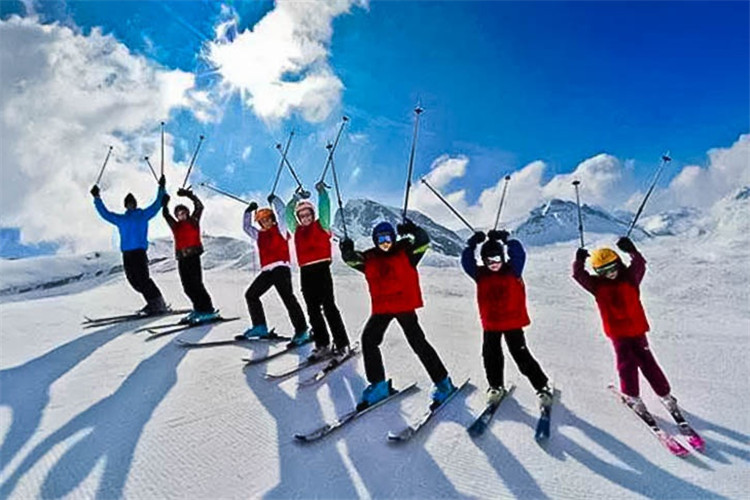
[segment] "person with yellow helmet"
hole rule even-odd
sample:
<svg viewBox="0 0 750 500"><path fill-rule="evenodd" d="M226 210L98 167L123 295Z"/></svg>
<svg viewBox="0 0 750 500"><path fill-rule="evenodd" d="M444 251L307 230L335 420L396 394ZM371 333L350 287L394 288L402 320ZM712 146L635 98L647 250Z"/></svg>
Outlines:
<svg viewBox="0 0 750 500"><path fill-rule="evenodd" d="M277 291L289 314L295 333L291 343L295 345L300 345L310 340L310 334L303 311L293 292L290 267L289 236L285 219L276 217L276 213L284 214L285 206L279 198L272 194L267 198L273 208L267 207L259 208L255 202L251 203L245 211L243 221L243 229L257 244L261 267L261 271L246 291L245 297L253 326L246 330L241 337L250 338L265 337L270 335L260 297L273 286ZM253 222L257 223L259 228L255 227Z"/></svg>
<svg viewBox="0 0 750 500"><path fill-rule="evenodd" d="M639 396L639 370L671 413L677 406L676 400L671 394L670 384L650 349L646 336L650 328L640 297L640 284L646 272L646 260L628 237L621 237L616 244L619 249L629 254L631 261L629 266L625 265L615 250L606 247L598 248L590 253L584 248L578 248L573 266L573 278L586 290L594 295L600 314L605 335L612 341L615 353L621 393L625 396L627 404L637 411L645 410L645 406ZM587 257L596 275L592 275L585 270L585 264Z"/></svg>

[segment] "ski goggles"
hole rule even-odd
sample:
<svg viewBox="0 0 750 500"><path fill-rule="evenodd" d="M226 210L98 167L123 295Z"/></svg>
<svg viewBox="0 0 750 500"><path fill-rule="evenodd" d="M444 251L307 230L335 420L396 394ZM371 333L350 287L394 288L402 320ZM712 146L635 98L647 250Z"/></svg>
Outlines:
<svg viewBox="0 0 750 500"><path fill-rule="evenodd" d="M597 274L598 275L605 275L617 269L618 265L617 261L614 261L614 262L598 268L593 269Z"/></svg>
<svg viewBox="0 0 750 500"><path fill-rule="evenodd" d="M393 238L391 234L387 233L384 233L376 235L376 241L378 245L385 243L391 243L393 242Z"/></svg>
<svg viewBox="0 0 750 500"><path fill-rule="evenodd" d="M503 260L502 256L498 255L496 256L491 256L485 257L485 260L490 263L501 263L504 261Z"/></svg>

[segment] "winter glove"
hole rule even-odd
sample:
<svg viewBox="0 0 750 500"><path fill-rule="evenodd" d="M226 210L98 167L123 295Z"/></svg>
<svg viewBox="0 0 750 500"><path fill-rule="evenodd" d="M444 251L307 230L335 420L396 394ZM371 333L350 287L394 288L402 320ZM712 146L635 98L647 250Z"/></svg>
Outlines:
<svg viewBox="0 0 750 500"><path fill-rule="evenodd" d="M326 185L324 181L319 181L319 182L315 184L315 188L318 192L322 192L326 190L326 189L330 187Z"/></svg>
<svg viewBox="0 0 750 500"><path fill-rule="evenodd" d="M410 219L406 218L403 223L398 224L396 229L398 235L405 235L409 234L414 235L417 230L417 226Z"/></svg>
<svg viewBox="0 0 750 500"><path fill-rule="evenodd" d="M339 247L341 251L342 254L345 254L350 253L354 251L354 242L349 238L345 238L340 242Z"/></svg>
<svg viewBox="0 0 750 500"><path fill-rule="evenodd" d="M91 189L90 191L91 195L95 198L99 198L100 194L100 187L99 189L98 185L94 185Z"/></svg>
<svg viewBox="0 0 750 500"><path fill-rule="evenodd" d="M276 195L272 193L267 198L267 200L269 204L273 204L273 200L277 198L277 196Z"/></svg>
<svg viewBox="0 0 750 500"><path fill-rule="evenodd" d="M164 188L166 185L166 179L164 175L162 173L162 175L159 179L158 183L161 188Z"/></svg>
<svg viewBox="0 0 750 500"><path fill-rule="evenodd" d="M500 241L503 243L507 243L507 238L508 240L509 235L508 231L502 230L490 230L487 235L490 240Z"/></svg>
<svg viewBox="0 0 750 500"><path fill-rule="evenodd" d="M311 194L310 192L306 190L299 186L295 192L295 193L299 195L300 198L305 199L309 198Z"/></svg>
<svg viewBox="0 0 750 500"><path fill-rule="evenodd" d="M472 248L476 247L480 243L484 242L486 237L484 232L480 231L476 231L467 241L468 246L472 247Z"/></svg>
<svg viewBox="0 0 750 500"><path fill-rule="evenodd" d="M170 195L165 193L162 198L162 207L167 207L169 202L171 198Z"/></svg>
<svg viewBox="0 0 750 500"><path fill-rule="evenodd" d="M616 246L621 250L627 253L633 253L637 251L637 250L631 239L627 237L622 237L616 242Z"/></svg>
<svg viewBox="0 0 750 500"><path fill-rule="evenodd" d="M576 261L578 261L585 262L585 261L589 256L589 252L584 248L579 248L576 253Z"/></svg>
<svg viewBox="0 0 750 500"><path fill-rule="evenodd" d="M192 197L193 194L191 190L189 189L184 188L180 188L179 190L178 188L177 194L178 196L191 197Z"/></svg>
<svg viewBox="0 0 750 500"><path fill-rule="evenodd" d="M245 213L249 213L247 214L254 212L258 207L257 203L253 201L248 206L245 211Z"/></svg>

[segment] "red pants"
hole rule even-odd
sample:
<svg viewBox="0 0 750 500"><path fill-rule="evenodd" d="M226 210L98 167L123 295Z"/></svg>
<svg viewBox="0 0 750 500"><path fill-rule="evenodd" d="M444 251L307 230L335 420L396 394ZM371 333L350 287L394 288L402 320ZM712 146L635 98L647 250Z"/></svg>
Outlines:
<svg viewBox="0 0 750 500"><path fill-rule="evenodd" d="M635 337L627 337L612 339L616 356L617 368L620 380L620 389L623 394L630 396L639 396L639 369L658 396L663 397L670 393L670 385L650 350L646 335Z"/></svg>

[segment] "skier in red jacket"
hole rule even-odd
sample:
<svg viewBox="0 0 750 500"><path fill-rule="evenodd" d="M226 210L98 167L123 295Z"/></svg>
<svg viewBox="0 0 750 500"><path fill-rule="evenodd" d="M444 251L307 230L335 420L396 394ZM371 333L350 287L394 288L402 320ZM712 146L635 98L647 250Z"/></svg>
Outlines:
<svg viewBox="0 0 750 500"><path fill-rule="evenodd" d="M631 266L625 266L619 256L614 250L604 247L593 251L590 260L596 276L589 274L585 269L585 262L589 254L585 248L578 248L573 266L573 278L585 289L594 295L601 316L604 332L612 341L616 357L621 392L626 398L627 404L638 411L646 408L639 396L639 369L669 411L677 407L676 399L670 394L670 384L651 351L646 336L650 328L640 298L640 285L646 270L646 261L629 238L623 237L617 241L617 247L631 256Z"/></svg>
<svg viewBox="0 0 750 500"><path fill-rule="evenodd" d="M170 196L166 193L162 200L162 214L173 233L175 242L175 253L178 264L178 270L184 292L192 302L193 310L180 321L186 323L200 323L218 318L218 311L214 310L211 298L203 284L201 257L203 250L200 228L200 219L202 215L204 206L198 198L191 190L182 188L177 191L177 195L189 198L194 203L194 209L192 215L187 206L180 204L174 208L174 217L169 213L168 204Z"/></svg>
<svg viewBox="0 0 750 500"><path fill-rule="evenodd" d="M456 389L437 353L427 340L418 320L416 309L423 306L417 266L429 246L429 237L426 231L407 219L404 223L397 226L398 234L409 237L396 241L396 234L391 223L381 221L373 230L372 237L375 247L363 252L357 252L351 239L344 239L340 244L343 260L351 267L364 273L370 294L372 313L365 326L361 337L366 375L369 385L364 391L357 406L359 410L366 408L389 396L393 391L390 380L386 380L382 358L379 347L383 340L386 329L394 318L401 325L409 344L422 362L435 386L432 395L433 405L441 404Z"/></svg>
<svg viewBox="0 0 750 500"><path fill-rule="evenodd" d="M468 240L461 259L463 269L477 284L477 298L482 326L484 331L482 353L485 371L489 385L487 396L488 403L498 403L505 394L503 371L504 361L501 339L504 337L510 353L519 369L528 379L537 392L542 406L552 403L552 391L548 385L548 378L528 349L526 343L523 328L531 323L526 307L526 294L522 274L525 263L526 255L522 245L518 240L512 239L508 240L508 231L490 231L488 240L483 244L480 252L483 265L477 266L475 254L476 246L485 240L485 233L477 232ZM508 260L506 261L503 243L507 246Z"/></svg>
<svg viewBox="0 0 750 500"><path fill-rule="evenodd" d="M247 290L245 296L253 325L243 334L246 338L270 336L260 297L272 287L275 287L290 316L295 332L291 344L300 345L309 341L310 335L304 314L293 292L290 267L289 236L285 219L276 217L276 213L285 214L284 203L277 197L271 194L267 199L274 208L258 208L256 203L251 203L244 213L243 226L245 231L257 244L261 267L261 271ZM259 224L260 230L253 225L253 218Z"/></svg>

